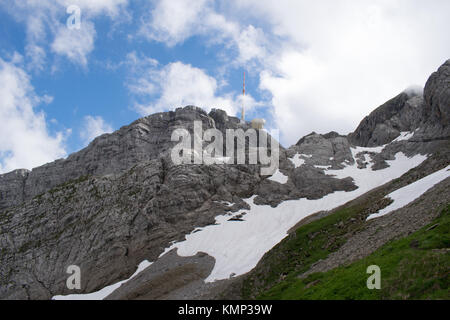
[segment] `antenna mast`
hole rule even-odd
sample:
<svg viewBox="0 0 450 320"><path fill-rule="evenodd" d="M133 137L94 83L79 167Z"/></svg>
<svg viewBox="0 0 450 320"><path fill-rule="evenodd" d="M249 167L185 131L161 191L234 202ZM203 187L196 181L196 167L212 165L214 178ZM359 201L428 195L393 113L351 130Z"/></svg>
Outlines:
<svg viewBox="0 0 450 320"><path fill-rule="evenodd" d="M245 122L245 104L244 106L245 100L245 72L244 70L243 85L243 94L242 109L241 118L241 122Z"/></svg>

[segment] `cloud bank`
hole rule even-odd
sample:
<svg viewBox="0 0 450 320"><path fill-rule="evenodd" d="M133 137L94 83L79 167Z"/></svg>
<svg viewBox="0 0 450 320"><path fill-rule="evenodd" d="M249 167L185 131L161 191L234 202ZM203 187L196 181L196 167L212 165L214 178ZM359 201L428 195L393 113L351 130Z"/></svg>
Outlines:
<svg viewBox="0 0 450 320"><path fill-rule="evenodd" d="M40 104L51 101L51 98L46 96L40 97L35 94L34 89L30 83L30 77L21 67L17 66L12 62L7 62L0 58L0 99L0 173L7 172L19 168L31 169L37 166L54 160L66 156L64 142L65 132L58 132L54 135L50 134L46 124L45 114L41 111L37 111L36 107Z"/></svg>
<svg viewBox="0 0 450 320"><path fill-rule="evenodd" d="M270 93L273 119L282 132L282 141L288 145L294 143L302 136L314 130L320 132L335 130L345 133L352 131L361 119L376 107L411 85L423 86L428 76L450 56L450 42L444 40L450 25L447 15L450 10L450 2L443 0L430 2L400 0L396 1L377 0L369 2L349 0L312 2L282 0L278 1L262 0L231 1L226 4L216 5L210 1L198 1L194 7L187 0L162 0L157 2L143 25L143 31L149 40L163 42L171 47L193 36L200 35L215 43L223 43L225 48L235 48L234 58L227 62L259 70L259 89ZM227 51L227 55L233 55L233 51Z"/></svg>
<svg viewBox="0 0 450 320"><path fill-rule="evenodd" d="M85 145L87 145L94 139L102 134L109 133L113 132L113 129L111 125L105 122L105 120L100 116L93 116L89 115L84 117L84 122L82 130L80 132L80 136L84 142Z"/></svg>
<svg viewBox="0 0 450 320"><path fill-rule="evenodd" d="M188 105L195 105L204 108L207 112L212 108L219 108L225 110L229 114L235 114L243 101L243 96L230 93L218 94L218 90L220 85L214 77L208 75L206 71L178 61L161 66L156 60L140 55L135 52L131 52L127 58L127 64L131 71L130 78L127 82L128 88L137 100L134 107L141 115L146 115ZM259 105L251 95L247 95L245 98L246 107L250 110Z"/></svg>

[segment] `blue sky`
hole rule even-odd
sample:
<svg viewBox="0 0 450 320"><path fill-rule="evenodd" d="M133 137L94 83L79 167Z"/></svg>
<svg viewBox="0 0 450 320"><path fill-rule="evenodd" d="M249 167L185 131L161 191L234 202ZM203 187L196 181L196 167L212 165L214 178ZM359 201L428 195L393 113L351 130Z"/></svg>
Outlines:
<svg viewBox="0 0 450 320"><path fill-rule="evenodd" d="M225 1L199 0L195 1L179 0L136 1L128 0L31 0L17 1L3 0L0 4L0 80L3 84L0 97L0 173L19 168L31 168L67 155L84 147L97 135L117 129L144 115L192 104L205 108L219 107L234 115L239 114L242 103L242 73L246 71L248 117L265 117L269 128L280 129L282 145L288 146L312 131L324 133L333 130L344 134L353 130L361 119L380 104L412 85L423 87L428 76L450 56L450 45L446 33L450 26L446 15L450 10L449 1L437 0L428 5L421 1L321 1L317 2L280 0L276 2L267 0ZM66 22L71 15L65 11L72 4L80 9L80 29L69 29Z"/></svg>

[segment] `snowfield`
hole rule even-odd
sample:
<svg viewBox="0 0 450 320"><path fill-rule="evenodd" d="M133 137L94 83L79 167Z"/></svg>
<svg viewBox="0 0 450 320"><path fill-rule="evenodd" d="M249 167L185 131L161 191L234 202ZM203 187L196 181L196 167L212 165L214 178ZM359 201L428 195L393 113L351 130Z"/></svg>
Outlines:
<svg viewBox="0 0 450 320"><path fill-rule="evenodd" d="M404 141L408 140L413 136L415 132L414 131L412 132L401 132L399 137L398 137L394 140L393 141L393 142Z"/></svg>
<svg viewBox="0 0 450 320"><path fill-rule="evenodd" d="M445 168L427 176L417 181L395 191L385 196L394 200L390 205L384 208L378 212L370 215L367 220L383 216L393 211L401 208L407 205L412 202L423 194L432 187L450 176L450 165Z"/></svg>
<svg viewBox="0 0 450 320"><path fill-rule="evenodd" d="M135 273L129 278L106 287L96 292L85 294L83 294L59 295L52 297L52 300L102 300L113 292L123 284L135 277L138 274L152 264L151 262L145 260L140 263ZM82 273L80 277L83 277Z"/></svg>
<svg viewBox="0 0 450 320"><path fill-rule="evenodd" d="M277 169L274 174L270 177L267 179L269 180L280 183L281 184L286 184L288 180L288 176L285 175L278 170L280 169Z"/></svg>
<svg viewBox="0 0 450 320"><path fill-rule="evenodd" d="M388 161L389 167L382 170L372 171L370 167L363 169L358 169L356 163L341 170L327 170L326 174L333 175L339 178L352 177L358 189L350 192L338 191L317 200L309 200L304 198L297 200L284 201L275 208L253 204L254 196L245 200L250 206L250 210L240 210L236 215L244 213L244 221L229 221L230 215L223 215L216 217L216 224L205 227L200 231L186 236L186 240L172 245L166 249L162 255L176 247L180 256L191 256L203 251L217 260L213 270L206 280L208 282L229 278L232 274L241 275L253 269L265 253L287 236L288 230L301 220L309 215L322 210L330 210L347 202L361 195L374 188L401 176L409 170L417 166L425 160L427 156L419 155L409 158L402 153L397 153L395 160ZM361 151L380 152L384 147L374 148L353 148L352 152L354 156Z"/></svg>
<svg viewBox="0 0 450 320"><path fill-rule="evenodd" d="M299 167L305 163L305 160L299 157L306 155L302 155L297 153L292 158L288 158L293 164L295 168Z"/></svg>
<svg viewBox="0 0 450 320"><path fill-rule="evenodd" d="M216 217L216 224L207 226L187 235L184 241L172 244L162 253L160 257L176 247L179 256L192 256L200 252L204 252L215 258L216 262L212 272L205 281L210 282L244 274L253 269L264 254L286 237L288 230L304 218L316 212L335 208L375 188L401 176L409 170L421 164L427 157L421 154L408 159L402 152L396 154L395 160L387 161L389 167L381 170L371 171L372 164L363 169L358 169L356 162L352 165L346 163L344 169L324 171L328 175L332 175L338 178L352 177L358 188L352 192L338 191L327 195L321 199L313 200L304 199L284 201L275 208L269 206L253 204L255 196L244 200L250 205L250 210L241 210L233 215L243 214L244 221L229 221L231 215L221 215ZM122 281L91 294L56 296L52 299L103 299L124 283L134 277L152 263L144 260L130 279ZM354 159L357 153L364 151L380 153L384 146L372 148L365 148L359 147L351 149ZM281 183L286 183L288 178L278 170L270 179ZM298 160L294 162L295 166L304 164ZM371 162L371 158L367 156L366 161ZM293 158L300 160L301 155Z"/></svg>

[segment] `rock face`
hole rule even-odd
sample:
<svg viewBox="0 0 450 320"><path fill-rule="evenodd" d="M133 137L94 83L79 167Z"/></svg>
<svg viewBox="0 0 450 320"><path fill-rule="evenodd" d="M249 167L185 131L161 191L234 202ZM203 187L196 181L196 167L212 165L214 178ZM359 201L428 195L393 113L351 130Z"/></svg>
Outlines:
<svg viewBox="0 0 450 320"><path fill-rule="evenodd" d="M27 179L30 172L24 169L19 169L6 174L0 175L0 210L22 202L24 201L25 184Z"/></svg>
<svg viewBox="0 0 450 320"><path fill-rule="evenodd" d="M341 136L334 132L324 135L317 134L313 132L299 140L296 145L292 146L283 153L280 158L280 171L289 177L288 181L284 185L267 179L262 181L256 192L258 196L255 199L255 203L260 205L267 204L272 206L276 206L282 201L302 198L317 199L335 191L350 191L356 188L351 179L337 179L323 173L325 167L337 169L341 169L344 163L351 164L355 163L350 150L350 145L346 137ZM295 159L300 159L301 165L297 164Z"/></svg>
<svg viewBox="0 0 450 320"><path fill-rule="evenodd" d="M448 140L449 82L449 61L428 80L423 96L416 94L402 93L377 109L362 121L354 133L344 136L331 132L324 135L313 133L302 138L294 145L287 149L280 147L279 172L288 179L283 183L260 175L261 164L174 165L169 154L176 143L170 140L174 129L184 128L193 134L195 121L201 121L203 129L216 128L223 133L228 129L249 129L250 125L228 115L222 110L214 109L208 114L200 108L191 106L142 118L115 132L98 137L86 148L67 157L29 171L17 170L0 176L0 299L48 299L55 295L74 293L66 288L66 270L69 265L78 265L82 271L82 288L77 293L92 292L130 276L142 260L156 261L159 255L174 241L179 241L195 229L215 222L215 216L249 207L243 199L255 195L255 203L276 206L282 201L302 198L317 199L335 191L349 191L357 188L351 178L339 179L324 173L325 168L340 169L355 161L364 168L367 156L374 162L373 170L384 168L398 151L409 155L437 152ZM351 146L378 146L393 141L404 131L415 132L411 139L391 143L383 151L376 155L363 151L353 156ZM198 257L187 261L206 261L202 274L210 269L210 258ZM158 264L142 276L154 279L164 279L154 271ZM161 296L180 296L163 294Z"/></svg>
<svg viewBox="0 0 450 320"><path fill-rule="evenodd" d="M189 257L180 257L176 254L176 250L173 250L154 263L136 276L106 298L106 300L153 300L180 299L184 298L184 294L191 297L201 296L207 287L204 283L203 279L209 275L213 268L215 263L215 259L203 253L199 253L195 256Z"/></svg>
<svg viewBox="0 0 450 320"><path fill-rule="evenodd" d="M369 116L365 117L358 127L355 132L349 135L349 140L355 145L367 147L372 147L386 144L400 135L400 132L413 131L418 128L420 120L422 119L423 105L423 98L417 94L404 92L384 104L372 112Z"/></svg>
<svg viewBox="0 0 450 320"><path fill-rule="evenodd" d="M93 175L98 176L110 174L116 174L128 169L137 164L166 156L175 143L171 141L171 134L175 129L183 127L193 132L193 120L202 121L204 129L215 127L215 121L200 108L190 106L173 111L155 114L138 120L111 134L105 134L97 138L86 148L71 155L66 159L61 159L43 166L35 168L29 173L22 170L16 171L7 175L0 175L0 179L6 183L0 183L0 210L17 205L68 181L84 176ZM240 121L232 116L228 122L221 123L219 117L217 125L220 129L230 124L234 129Z"/></svg>
<svg viewBox="0 0 450 320"><path fill-rule="evenodd" d="M444 126L448 126L450 123L450 60L447 60L438 70L431 75L425 86L424 93L424 97L426 104L425 112L427 117L429 117L433 120L435 120Z"/></svg>
<svg viewBox="0 0 450 320"><path fill-rule="evenodd" d="M450 135L450 60L447 60L438 70L431 75L427 82L423 91L423 95L416 92L404 92L395 97L373 111L369 116L365 117L354 132L348 135L349 141L354 145L366 147L370 147L383 145L391 141L399 136L401 132L410 132L418 130L414 137L414 140L448 139Z"/></svg>
<svg viewBox="0 0 450 320"><path fill-rule="evenodd" d="M215 127L216 121L202 110L195 107L187 107L171 112L157 114L141 119L109 135L104 135L96 139L85 149L62 160L37 168L30 172L17 171L1 176L1 189L5 199L0 217L0 273L8 276L0 278L0 298L12 298L47 299L58 293L69 293L65 288L66 268L72 264L80 266L85 277L82 283L82 292L88 292L98 289L132 272L136 265L143 259L155 260L170 242L182 240L183 236L198 227L213 223L216 215L248 206L240 199L252 195L254 188L262 178L257 165L173 165L170 156L170 150L176 142L171 142L171 132L178 128L185 128L192 133L194 120L201 121L205 129ZM216 122L221 129L240 126L239 120L230 116L228 122ZM231 208L220 201L232 201L235 205Z"/></svg>

